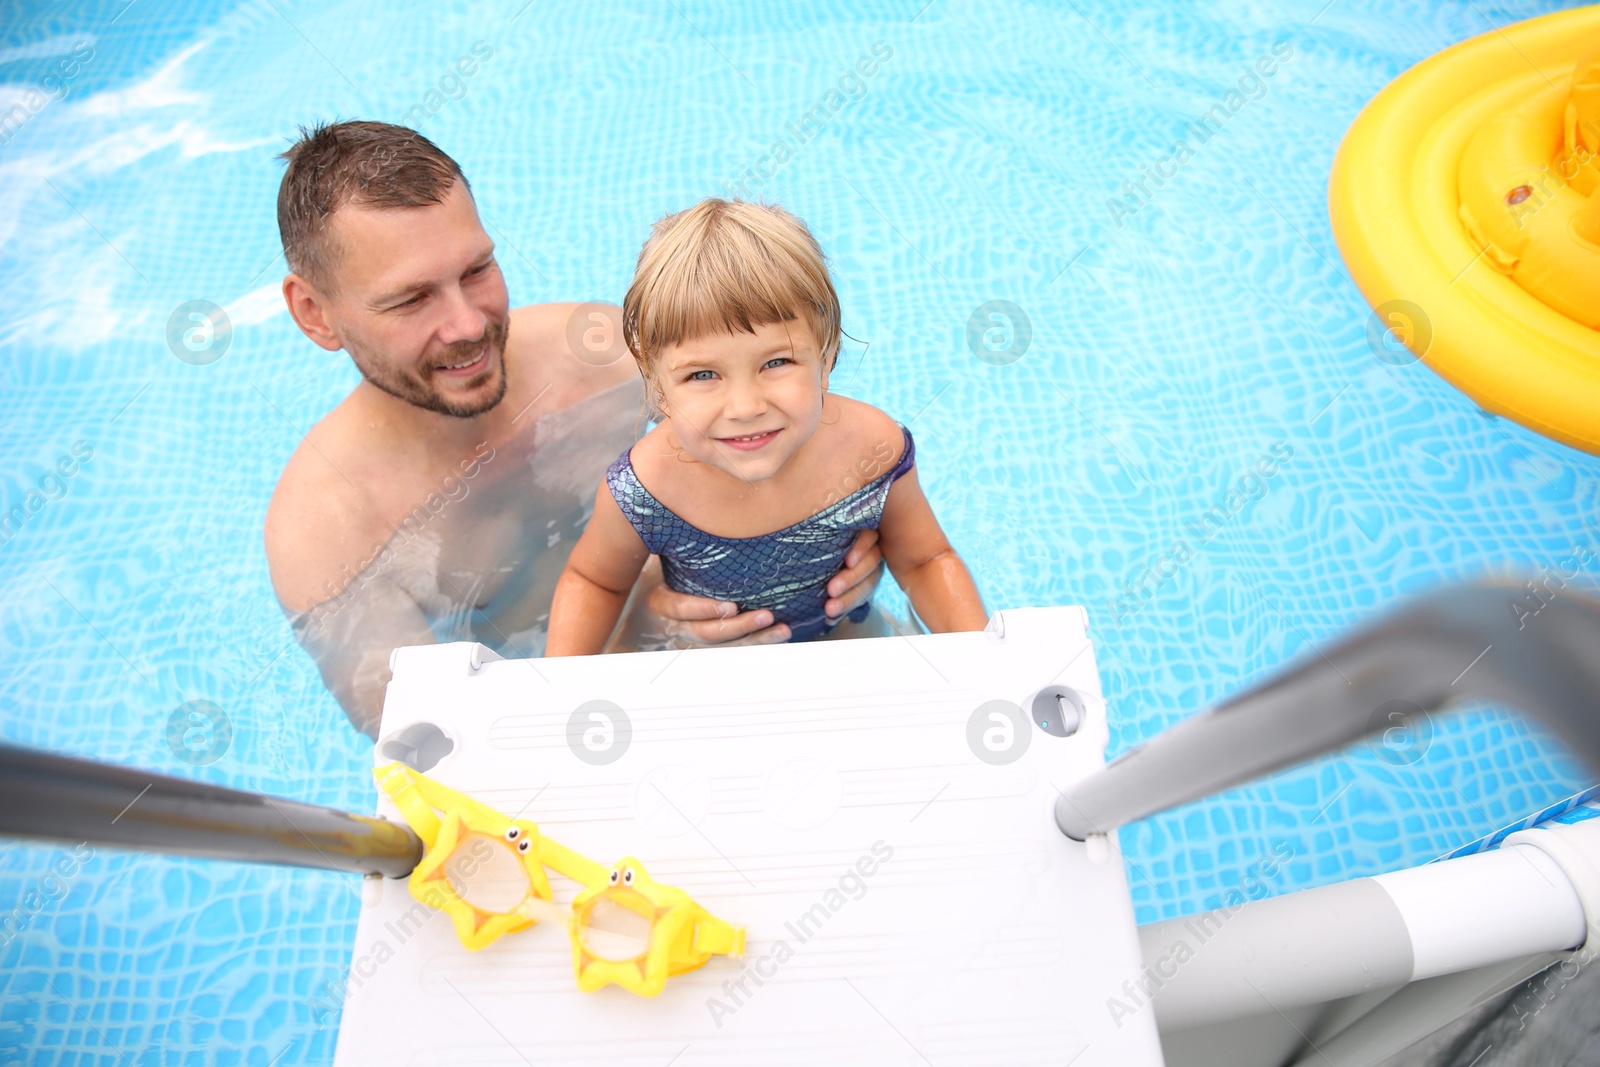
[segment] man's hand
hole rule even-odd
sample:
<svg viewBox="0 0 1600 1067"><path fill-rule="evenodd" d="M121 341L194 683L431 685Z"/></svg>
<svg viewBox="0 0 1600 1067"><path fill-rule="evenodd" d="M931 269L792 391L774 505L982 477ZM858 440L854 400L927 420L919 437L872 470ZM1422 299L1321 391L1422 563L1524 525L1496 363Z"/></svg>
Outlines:
<svg viewBox="0 0 1600 1067"><path fill-rule="evenodd" d="M659 626L667 641L667 647L680 648L719 645L736 645L782 643L790 637L788 625L773 625L773 614L765 609L739 613L733 604L676 592L662 585L651 591L649 606L659 617Z"/></svg>
<svg viewBox="0 0 1600 1067"><path fill-rule="evenodd" d="M773 624L773 615L768 609L738 612L736 604L674 591L667 587L662 579L658 557L651 556L640 577L640 591L648 590L645 600L651 619L647 629L655 632L645 639L648 645L664 640L667 648L685 648L718 645L736 645L782 643L790 637L789 626Z"/></svg>
<svg viewBox="0 0 1600 1067"><path fill-rule="evenodd" d="M834 619L839 618L871 597L881 579L883 556L878 544L879 537L877 529L862 530L846 557L843 568L829 583L827 590L830 598L824 606L825 614Z"/></svg>
<svg viewBox="0 0 1600 1067"><path fill-rule="evenodd" d="M772 613L764 609L738 613L736 604L672 591L660 581L659 561L653 557L641 577L641 584L650 587L645 601L669 647L679 648L718 645L771 644L788 640L791 631L786 624L774 625ZM882 557L876 530L861 531L846 558L844 568L829 582L825 612L832 618L840 618L872 595L881 577Z"/></svg>

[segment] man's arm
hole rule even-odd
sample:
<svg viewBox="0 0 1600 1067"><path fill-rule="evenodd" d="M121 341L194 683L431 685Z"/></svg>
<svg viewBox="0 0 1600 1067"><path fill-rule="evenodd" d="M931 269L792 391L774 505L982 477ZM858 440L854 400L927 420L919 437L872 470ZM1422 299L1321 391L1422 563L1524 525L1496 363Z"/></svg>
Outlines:
<svg viewBox="0 0 1600 1067"><path fill-rule="evenodd" d="M298 641L316 665L326 687L333 694L355 729L377 740L385 692L390 676L390 655L396 647L434 643L435 638L424 616L410 596L379 572L356 580L345 593L304 613L291 615L291 626Z"/></svg>
<svg viewBox="0 0 1600 1067"><path fill-rule="evenodd" d="M273 588L291 624L294 635L316 665L323 681L358 731L376 738L392 650L398 646L434 643L435 638L420 608L387 571L389 531L385 530L318 453L302 444L285 468L268 509L263 535Z"/></svg>
<svg viewBox="0 0 1600 1067"><path fill-rule="evenodd" d="M846 557L843 568L828 584L829 599L823 609L830 618L841 618L858 605L870 599L881 579L884 559L879 543L879 530L869 529L860 532Z"/></svg>

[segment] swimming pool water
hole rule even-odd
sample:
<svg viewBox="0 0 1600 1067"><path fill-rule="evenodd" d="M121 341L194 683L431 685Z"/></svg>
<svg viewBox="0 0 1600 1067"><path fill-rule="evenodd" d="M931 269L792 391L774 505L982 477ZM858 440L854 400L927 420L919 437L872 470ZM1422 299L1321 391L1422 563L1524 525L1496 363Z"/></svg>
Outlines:
<svg viewBox="0 0 1600 1067"><path fill-rule="evenodd" d="M1450 43L1562 5L1305 2L834 2L775 7L694 3L326 3L113 3L8 9L0 39L0 115L27 113L0 130L0 509L43 501L0 547L0 733L6 740L362 811L374 804L368 754L295 644L270 592L259 531L272 485L299 437L355 383L349 360L306 343L283 312L274 207L281 149L297 124L342 116L410 121L463 163L517 301L619 299L647 225L660 214L733 189L783 203L810 222L833 260L850 335L834 388L884 407L917 433L922 484L992 607L1086 604L1120 751L1412 594L1453 578L1541 569L1600 539L1600 463L1479 411L1427 371L1369 343L1368 316L1329 235L1324 189L1335 146L1361 105L1398 72ZM329 1063L339 1014L325 1008L348 963L358 905L356 880L329 874L7 844L0 852L0 905L26 924L0 942L0 1063ZM1459 847L1590 784L1575 761L1502 709L1432 719L1404 750L1364 747L1129 827L1121 836L1141 922L1214 906L1233 888L1275 893L1411 865ZM226 354L207 366L176 359L166 340L173 310L193 299L224 305L234 328ZM224 708L233 738L215 763L190 766L167 740L172 713L194 699ZM1233 91L1241 104L1206 141L1185 127ZM1271 878L1256 861L1292 854Z"/></svg>

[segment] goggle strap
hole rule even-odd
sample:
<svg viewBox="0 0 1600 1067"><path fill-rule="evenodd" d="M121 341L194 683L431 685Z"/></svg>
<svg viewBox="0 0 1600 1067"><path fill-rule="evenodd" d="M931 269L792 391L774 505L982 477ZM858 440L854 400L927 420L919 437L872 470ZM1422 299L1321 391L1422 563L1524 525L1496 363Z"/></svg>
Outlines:
<svg viewBox="0 0 1600 1067"><path fill-rule="evenodd" d="M570 908L530 894L517 909L524 917L536 922L550 922L558 926L565 926L570 916Z"/></svg>
<svg viewBox="0 0 1600 1067"><path fill-rule="evenodd" d="M695 923L692 945L693 951L697 953L744 956L746 928L734 926L724 921L708 915Z"/></svg>
<svg viewBox="0 0 1600 1067"><path fill-rule="evenodd" d="M604 886L608 882L609 868L595 862L562 845L542 833L539 838L540 862L587 888Z"/></svg>
<svg viewBox="0 0 1600 1067"><path fill-rule="evenodd" d="M490 823L506 821L503 814L471 797L445 786L401 763L396 762L374 770L375 778L401 810L407 821L429 847L434 844L441 823L436 813L459 809L469 810Z"/></svg>
<svg viewBox="0 0 1600 1067"><path fill-rule="evenodd" d="M421 787L427 780L399 762L373 769L378 784L391 798L413 831L417 833L427 848L431 849L436 842L441 824L432 804L428 801Z"/></svg>

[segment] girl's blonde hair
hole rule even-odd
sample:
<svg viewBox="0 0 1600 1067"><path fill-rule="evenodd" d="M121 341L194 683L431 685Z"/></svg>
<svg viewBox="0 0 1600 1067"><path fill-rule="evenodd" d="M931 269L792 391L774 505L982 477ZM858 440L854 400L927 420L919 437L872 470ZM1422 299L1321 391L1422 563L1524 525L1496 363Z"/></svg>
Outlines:
<svg viewBox="0 0 1600 1067"><path fill-rule="evenodd" d="M840 305L820 247L802 220L775 206L712 198L657 221L640 254L632 282L623 301L623 336L647 382L652 381L651 362L663 348L716 332L752 331L755 327L805 316L821 346L824 365L831 369L838 355L841 332Z"/></svg>

